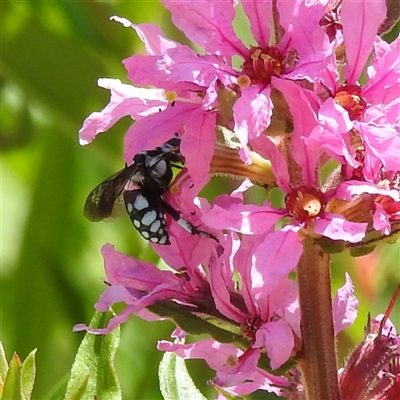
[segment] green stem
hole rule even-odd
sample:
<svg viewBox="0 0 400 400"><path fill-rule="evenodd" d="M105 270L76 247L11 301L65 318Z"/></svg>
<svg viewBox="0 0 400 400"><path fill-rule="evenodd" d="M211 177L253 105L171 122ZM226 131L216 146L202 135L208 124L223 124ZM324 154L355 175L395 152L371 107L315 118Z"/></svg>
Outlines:
<svg viewBox="0 0 400 400"><path fill-rule="evenodd" d="M298 266L298 279L301 313L302 349L299 360L307 395L307 400L340 400L337 376L337 369L332 312L331 288L330 279L330 256L326 253L310 238L306 238L303 243L304 251Z"/></svg>

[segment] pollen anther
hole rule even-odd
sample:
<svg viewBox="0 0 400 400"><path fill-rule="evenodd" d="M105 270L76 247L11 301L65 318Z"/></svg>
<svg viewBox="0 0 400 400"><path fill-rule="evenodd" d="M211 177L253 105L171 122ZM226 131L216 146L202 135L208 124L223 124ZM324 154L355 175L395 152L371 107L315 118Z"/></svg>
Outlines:
<svg viewBox="0 0 400 400"><path fill-rule="evenodd" d="M239 361L239 359L238 357L234 355L231 355L227 357L226 362L228 366L233 367L237 365Z"/></svg>
<svg viewBox="0 0 400 400"><path fill-rule="evenodd" d="M172 91L168 91L164 93L164 96L169 103L171 103L176 100L177 96L176 92Z"/></svg>
<svg viewBox="0 0 400 400"><path fill-rule="evenodd" d="M251 79L246 75L242 75L238 77L237 82L238 86L243 89L244 88L249 87L251 83Z"/></svg>
<svg viewBox="0 0 400 400"><path fill-rule="evenodd" d="M169 189L172 194L176 194L179 193L179 189L180 190L178 186L179 185L172 184Z"/></svg>

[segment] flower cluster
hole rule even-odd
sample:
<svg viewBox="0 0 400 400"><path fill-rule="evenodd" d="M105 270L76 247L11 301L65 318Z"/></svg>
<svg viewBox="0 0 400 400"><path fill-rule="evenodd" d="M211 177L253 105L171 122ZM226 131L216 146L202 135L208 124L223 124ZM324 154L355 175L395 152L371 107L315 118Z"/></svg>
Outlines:
<svg viewBox="0 0 400 400"><path fill-rule="evenodd" d="M170 310L167 316L179 322L179 313L186 314L188 327L178 323L184 331L202 333L204 316L230 328L224 329L211 324L207 331L213 338L189 344L160 342L159 350L175 352L185 358L202 358L217 372L213 384L231 394L242 395L260 389L284 395L293 383L290 378L273 376L258 366L261 358L267 355L271 369L277 369L299 353L302 339L297 285L289 276L295 269L303 253L303 242L306 237L329 246L337 244L362 248L371 235L389 236L399 229L400 211L400 38L389 44L376 35L386 16L385 0L346 0L331 8L327 1L241 1L255 43L246 46L236 35L233 26L237 0L209 1L162 0L176 26L204 51L200 55L189 47L167 38L157 25L134 24L123 18L111 18L135 31L144 43L146 55L135 54L123 61L133 86L114 79L99 79L99 86L111 90L111 100L104 110L89 115L80 131L80 144L90 143L96 135L107 130L122 117L129 116L135 120L125 135L124 159L129 165L137 153L157 147L178 133L181 140L180 151L185 161L184 170L176 177L164 199L194 225L212 233L219 241L188 233L173 221L168 221L170 246L151 244L173 271L160 271L152 264L133 259L106 245L102 248L108 285L95 308L104 311L117 302L124 302L126 306L101 333L106 333L127 320L132 313L149 320L160 318L159 304ZM219 196L211 203L198 195L214 173L234 175L238 158L248 178L232 193ZM350 277L346 275L346 282L332 302L335 334L352 323L356 316L357 306ZM266 184L254 175L254 165L274 180L268 182L280 192L284 200L279 206L267 199L261 206L245 202L246 192L253 184ZM222 142L231 155L221 168L216 142Z"/></svg>

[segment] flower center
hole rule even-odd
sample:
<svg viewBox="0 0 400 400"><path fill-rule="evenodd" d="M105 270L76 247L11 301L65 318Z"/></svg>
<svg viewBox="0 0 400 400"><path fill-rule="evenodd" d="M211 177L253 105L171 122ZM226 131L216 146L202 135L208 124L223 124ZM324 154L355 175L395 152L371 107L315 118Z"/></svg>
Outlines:
<svg viewBox="0 0 400 400"><path fill-rule="evenodd" d="M226 360L226 364L230 367L235 367L239 362L239 358L235 355L229 355Z"/></svg>
<svg viewBox="0 0 400 400"><path fill-rule="evenodd" d="M324 210L326 203L323 193L313 188L309 188L302 186L295 189L291 192L286 195L285 199L285 203L288 211L291 216L302 221L305 221L316 217Z"/></svg>
<svg viewBox="0 0 400 400"><path fill-rule="evenodd" d="M328 36L331 42L335 39L337 31L342 31L343 27L340 21L339 12L341 4L341 1L333 1L328 4L327 9L325 15L321 19L319 23L324 30Z"/></svg>
<svg viewBox="0 0 400 400"><path fill-rule="evenodd" d="M242 323L240 327L243 335L246 338L252 343L256 342L255 341L255 336L256 332L262 324L262 319L258 316L250 316L252 317L248 317L244 323Z"/></svg>
<svg viewBox="0 0 400 400"><path fill-rule="evenodd" d="M243 72L250 80L252 85L260 83L266 84L270 84L272 76L278 76L283 72L284 66L284 57L276 47L268 46L265 50L258 47L251 47L249 56L242 65Z"/></svg>
<svg viewBox="0 0 400 400"><path fill-rule="evenodd" d="M363 117L367 104L366 100L361 96L361 87L354 85L343 85L336 93L334 97L335 102L340 105L346 110L348 111L351 120L359 120Z"/></svg>

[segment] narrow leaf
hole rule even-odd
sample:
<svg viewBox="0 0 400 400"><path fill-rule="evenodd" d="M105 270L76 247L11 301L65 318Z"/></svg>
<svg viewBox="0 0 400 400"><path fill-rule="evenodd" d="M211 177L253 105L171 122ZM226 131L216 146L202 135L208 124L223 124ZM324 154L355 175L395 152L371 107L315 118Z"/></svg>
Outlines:
<svg viewBox="0 0 400 400"><path fill-rule="evenodd" d="M21 372L21 380L22 386L21 388L24 398L29 399L31 398L31 396L35 380L36 371L35 360L36 348L27 356L22 365Z"/></svg>
<svg viewBox="0 0 400 400"><path fill-rule="evenodd" d="M0 342L0 389L2 388L7 374L8 368L8 363L6 357L5 351L1 341Z"/></svg>
<svg viewBox="0 0 400 400"><path fill-rule="evenodd" d="M85 396L89 380L90 376L91 375L87 375L83 380L78 388L76 388L75 392L71 395L70 400L80 400L85 398Z"/></svg>
<svg viewBox="0 0 400 400"><path fill-rule="evenodd" d="M159 367L159 371L160 389L164 400L207 400L196 387L188 372L184 361L182 358L171 352L166 352L164 355Z"/></svg>
<svg viewBox="0 0 400 400"><path fill-rule="evenodd" d="M120 387L114 368L114 358L116 350L119 344L120 331L119 327L107 335L96 335L88 333L85 336L78 350L71 372L71 377L68 383L65 400L86 399L94 400L94 398L103 399L110 399L117 400L122 398ZM112 312L95 313L90 325L91 328L102 328L107 326L108 322L113 316Z"/></svg>
<svg viewBox="0 0 400 400"><path fill-rule="evenodd" d="M65 393L65 389L67 384L70 377L70 373L67 373L56 383L54 385L48 392L44 397L47 400L59 400L63 398Z"/></svg>
<svg viewBox="0 0 400 400"><path fill-rule="evenodd" d="M21 388L21 365L22 367L21 361L18 355L14 353L10 362L8 372L6 377L2 396L2 400L25 400L22 393Z"/></svg>

